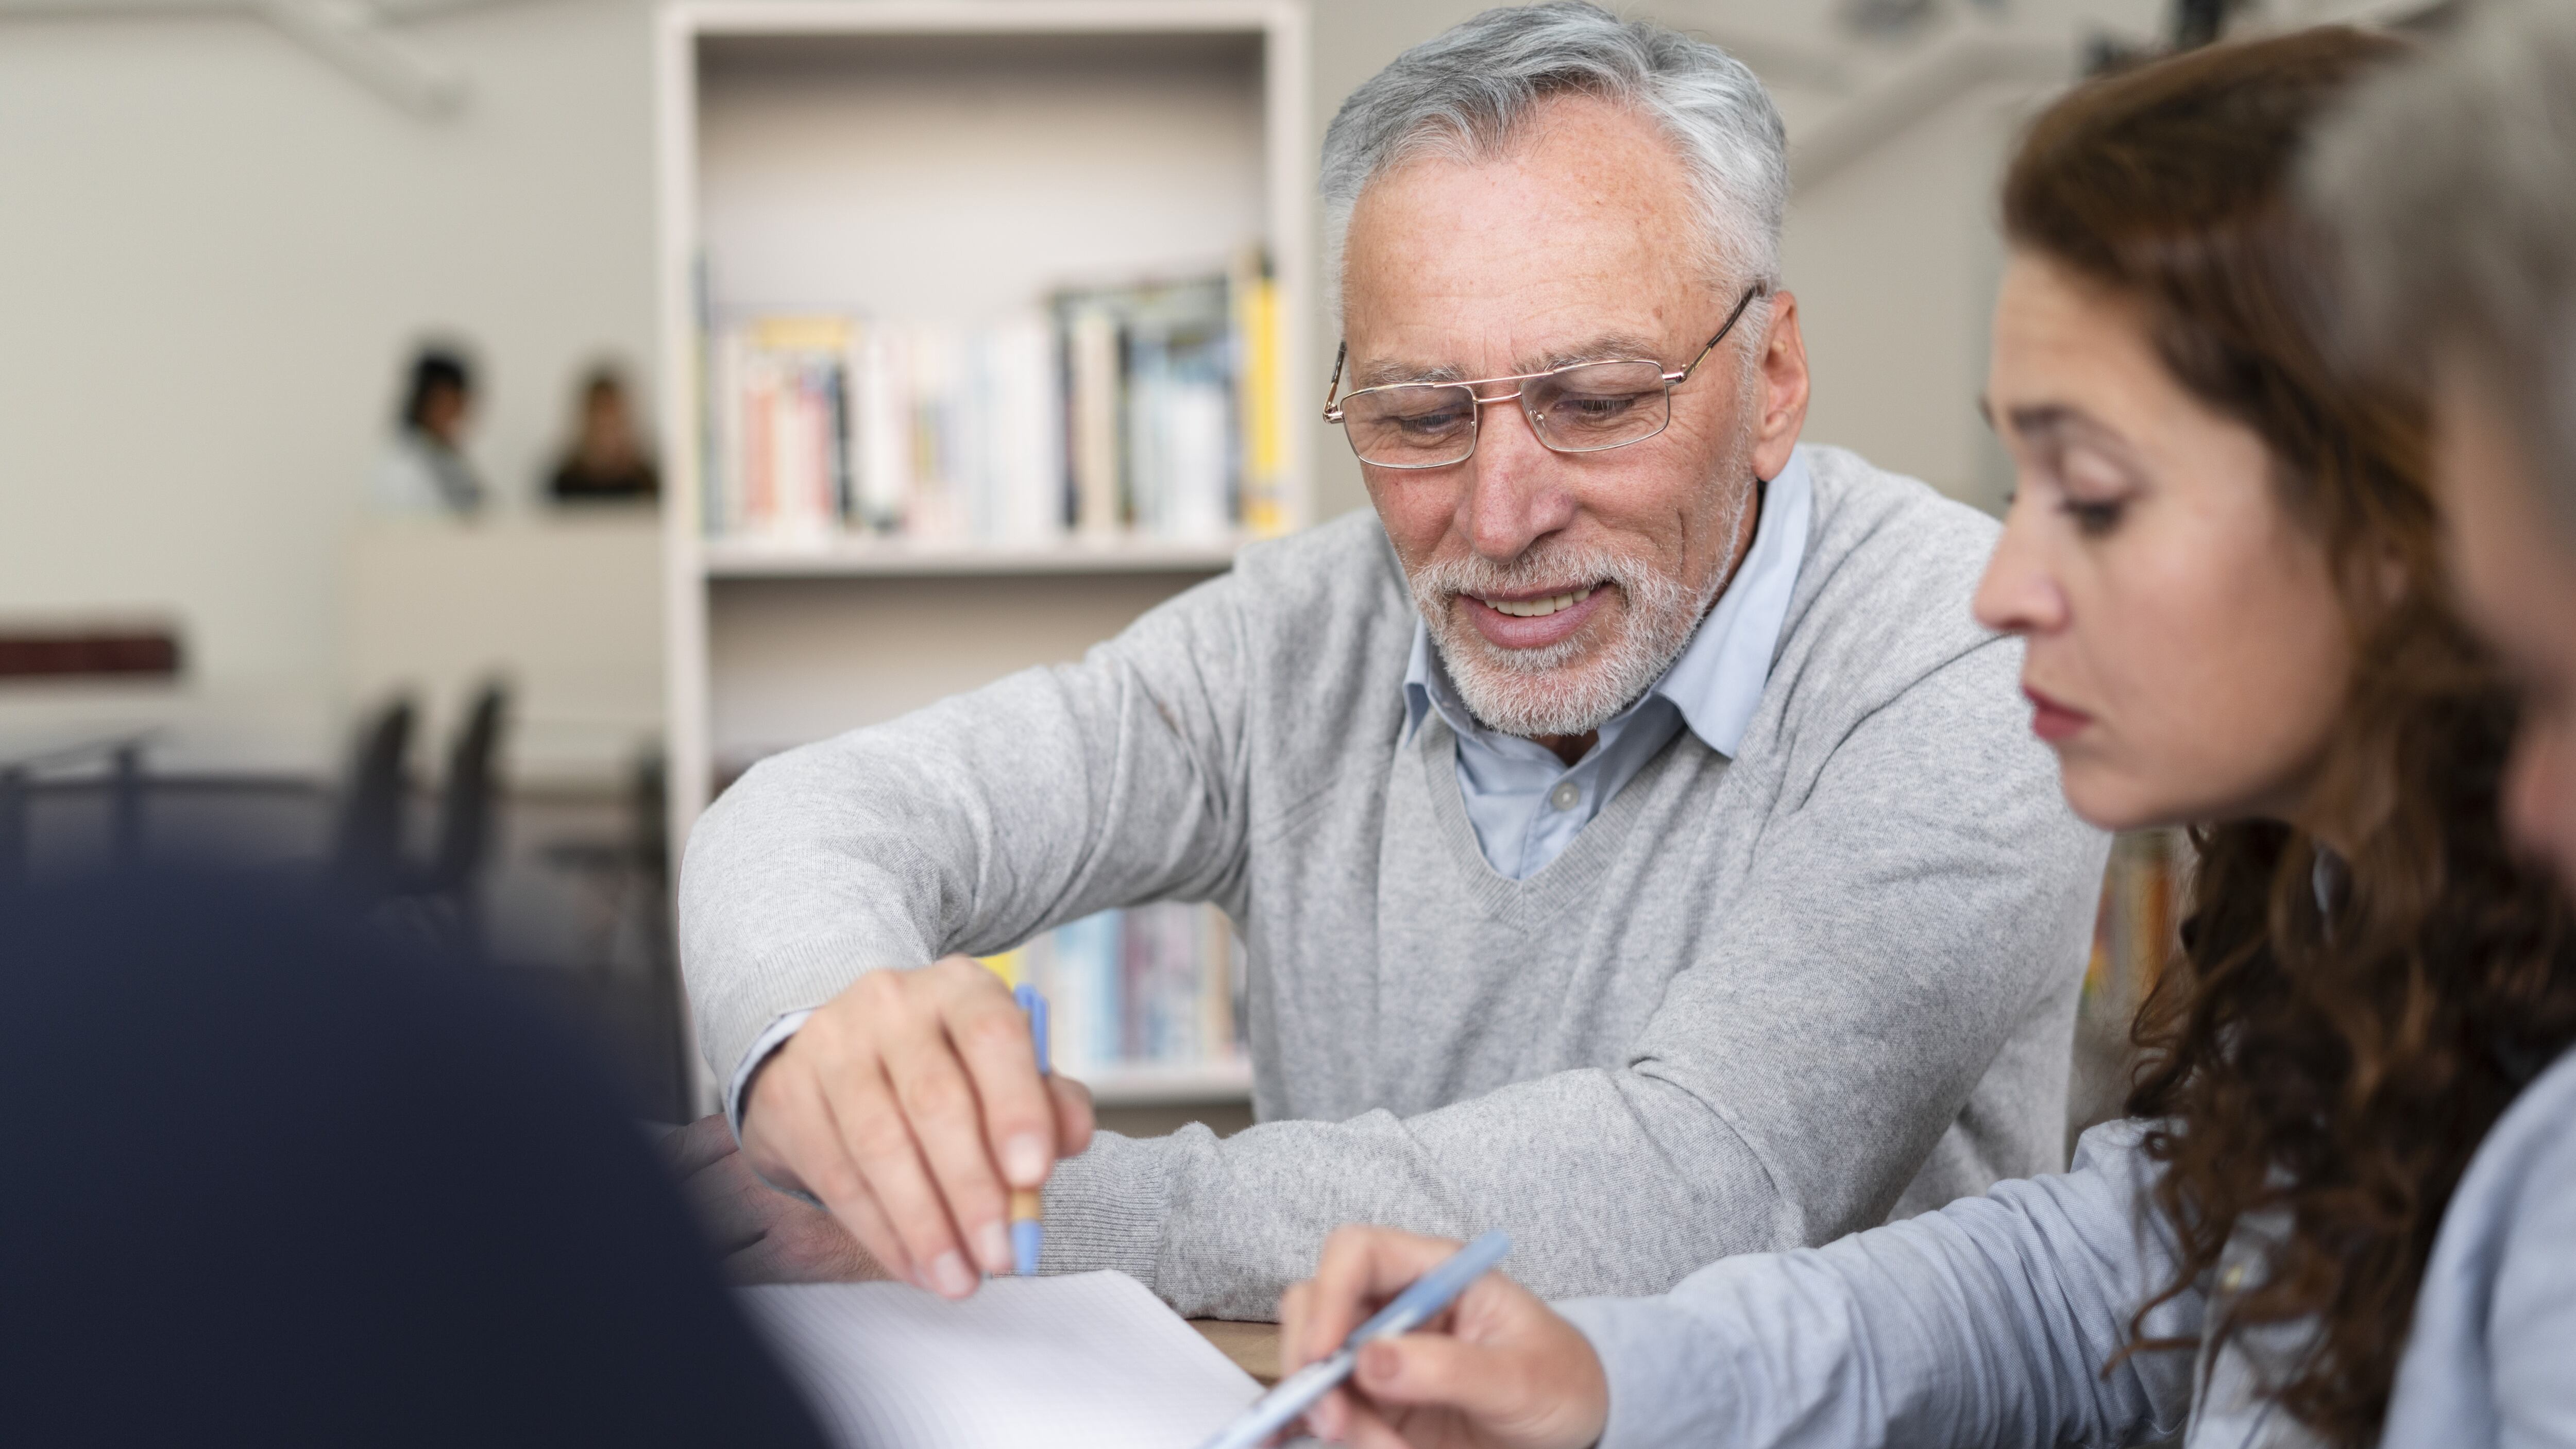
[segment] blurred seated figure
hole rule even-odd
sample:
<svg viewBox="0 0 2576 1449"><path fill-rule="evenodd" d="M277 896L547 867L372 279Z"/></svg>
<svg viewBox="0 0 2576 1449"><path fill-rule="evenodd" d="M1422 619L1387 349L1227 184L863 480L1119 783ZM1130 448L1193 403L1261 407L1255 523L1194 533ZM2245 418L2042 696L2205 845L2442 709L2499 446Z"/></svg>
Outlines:
<svg viewBox="0 0 2576 1449"><path fill-rule="evenodd" d="M655 465L639 441L624 381L616 369L604 365L589 371L580 388L574 440L550 476L548 494L555 503L626 502L656 499L660 482Z"/></svg>
<svg viewBox="0 0 2576 1449"><path fill-rule="evenodd" d="M400 515L448 513L465 518L477 514L487 501L487 489L461 451L475 390L471 370L462 354L433 346L420 349L414 357L395 432L371 477L371 501L378 512Z"/></svg>
<svg viewBox="0 0 2576 1449"><path fill-rule="evenodd" d="M734 1304L653 1151L580 1042L507 997L490 976L411 952L309 906L237 880L125 877L0 898L0 1093L5 1093L8 1190L0 1195L0 1352L9 1444L528 1445L821 1445L801 1402Z"/></svg>

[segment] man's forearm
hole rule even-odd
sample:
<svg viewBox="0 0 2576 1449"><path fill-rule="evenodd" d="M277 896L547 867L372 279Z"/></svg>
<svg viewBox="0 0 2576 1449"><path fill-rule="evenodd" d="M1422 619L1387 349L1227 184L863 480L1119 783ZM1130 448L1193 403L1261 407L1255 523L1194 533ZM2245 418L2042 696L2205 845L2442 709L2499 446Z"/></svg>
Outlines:
<svg viewBox="0 0 2576 1449"><path fill-rule="evenodd" d="M1344 1222L1365 1222L1458 1238L1499 1226L1515 1235L1512 1276L1544 1294L1657 1290L1723 1253L1794 1245L1804 1239L1795 1214L1784 1210L1768 1171L1718 1117L1665 1086L1626 1073L1575 1071L1544 1078L1407 1120L1378 1111L1341 1123L1296 1121L1262 1124L1221 1141L1202 1126L1154 1140L1102 1136L1087 1155L1059 1164L1047 1191L1048 1271L1116 1268L1138 1277L1185 1314L1265 1319L1285 1285L1309 1274L1324 1236ZM1677 1159L1691 1162L1687 1175L1640 1168ZM1497 1151L1506 1142L1534 1150Z"/></svg>
<svg viewBox="0 0 2576 1449"><path fill-rule="evenodd" d="M1226 601L1193 590L1076 665L1030 670L915 714L764 760L713 805L690 837L679 888L682 958L706 1053L721 1078L731 1080L783 1013L823 1005L867 970L920 968L946 954L998 951L1047 927L1104 907L1207 890L1241 848L1232 785L1211 762L1231 759L1229 669L1199 641Z"/></svg>

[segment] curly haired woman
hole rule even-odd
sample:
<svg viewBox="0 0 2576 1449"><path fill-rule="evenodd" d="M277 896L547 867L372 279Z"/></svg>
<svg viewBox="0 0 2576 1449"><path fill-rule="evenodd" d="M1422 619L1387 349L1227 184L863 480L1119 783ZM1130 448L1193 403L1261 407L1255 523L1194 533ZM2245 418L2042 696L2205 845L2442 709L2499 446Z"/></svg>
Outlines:
<svg viewBox="0 0 2576 1449"><path fill-rule="evenodd" d="M2106 828L2192 823L2200 852L2182 950L2139 1019L2146 1057L2123 1120L2087 1133L2071 1168L1811 1250L1721 1261L1659 1298L1542 1304L1498 1275L1480 1281L1432 1331L1372 1345L1351 1385L1309 1415L1317 1431L1368 1446L2121 1444L2185 1430L2190 1449L2382 1443L2576 1445L2576 1064L2576 942L2563 890L2507 837L2498 806L2555 789L2530 750L2509 770L2519 707L2504 671L2468 633L2443 578L2424 409L2338 365L2317 283L2339 257L2297 194L2303 141L2323 115L2406 52L2395 40L2323 29L2189 54L2077 89L2037 121L2008 174L2003 211L2011 258L1998 301L1987 403L2021 485L1976 604L1983 621L2027 640L2024 683L2076 811ZM1323 1356L1368 1309L1447 1252L1436 1240L1345 1229L1282 1305L1289 1367ZM2380 114L2375 155L2341 144L2342 193L2371 193L2373 165L2423 130ZM2511 811L2526 839L2553 839L2546 802ZM2444 404L2442 458L2474 455ZM2378 321L2420 315L2405 295L2368 313ZM2471 587L2481 621L2515 612Z"/></svg>

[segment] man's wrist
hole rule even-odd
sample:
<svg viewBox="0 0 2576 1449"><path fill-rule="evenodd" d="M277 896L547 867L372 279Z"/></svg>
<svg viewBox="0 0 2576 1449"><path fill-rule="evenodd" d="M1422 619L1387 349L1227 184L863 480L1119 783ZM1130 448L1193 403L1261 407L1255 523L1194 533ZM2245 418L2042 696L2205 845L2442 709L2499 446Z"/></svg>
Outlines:
<svg viewBox="0 0 2576 1449"><path fill-rule="evenodd" d="M725 1115L738 1144L744 1140L744 1118L757 1077L774 1056L814 1013L815 1008L803 1008L782 1013L773 1019L742 1055L728 1084L723 1104Z"/></svg>

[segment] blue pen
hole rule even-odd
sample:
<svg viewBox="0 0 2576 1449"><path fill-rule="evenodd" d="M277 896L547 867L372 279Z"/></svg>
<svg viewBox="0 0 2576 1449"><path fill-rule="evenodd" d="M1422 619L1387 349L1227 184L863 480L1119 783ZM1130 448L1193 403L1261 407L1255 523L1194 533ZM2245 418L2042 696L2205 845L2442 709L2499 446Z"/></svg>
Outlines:
<svg viewBox="0 0 2576 1449"><path fill-rule="evenodd" d="M1036 1276L1042 1243L1042 1198L1038 1188L1013 1189L1008 1200L1015 1271L1020 1276ZM1037 1066L1042 1078L1050 1074L1048 1011L1046 999L1030 985L1022 984L1015 989L1014 999L1028 1017Z"/></svg>
<svg viewBox="0 0 2576 1449"><path fill-rule="evenodd" d="M1409 1332L1447 1306L1464 1289L1500 1261L1511 1247L1509 1236L1498 1230L1483 1234L1414 1282L1379 1312L1350 1333L1335 1353L1291 1375L1254 1403L1239 1420L1207 1442L1201 1449L1253 1449L1285 1426L1353 1372L1361 1344Z"/></svg>

